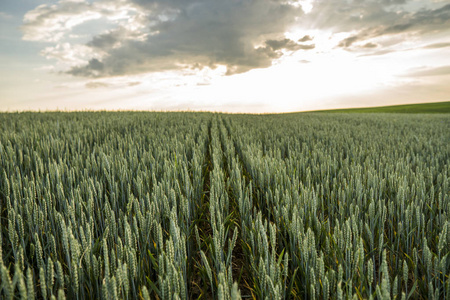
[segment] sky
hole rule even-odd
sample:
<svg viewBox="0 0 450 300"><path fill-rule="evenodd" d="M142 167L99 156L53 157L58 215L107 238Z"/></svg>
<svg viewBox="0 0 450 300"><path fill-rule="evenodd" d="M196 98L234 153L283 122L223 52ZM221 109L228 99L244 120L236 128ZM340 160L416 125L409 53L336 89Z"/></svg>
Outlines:
<svg viewBox="0 0 450 300"><path fill-rule="evenodd" d="M450 0L168 0L1 0L0 5L0 111L44 110L145 110L168 111L178 110L265 113L432 102L450 101Z"/></svg>

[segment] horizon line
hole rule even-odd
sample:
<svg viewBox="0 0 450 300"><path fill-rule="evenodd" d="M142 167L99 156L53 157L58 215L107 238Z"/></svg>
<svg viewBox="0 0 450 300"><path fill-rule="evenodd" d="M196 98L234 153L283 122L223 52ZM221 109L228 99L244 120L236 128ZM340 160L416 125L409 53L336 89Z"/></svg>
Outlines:
<svg viewBox="0 0 450 300"><path fill-rule="evenodd" d="M285 114L306 113L317 112L340 111L359 109L384 108L393 107L398 107L412 105L441 104L450 102L450 99L445 101L429 102L419 102L385 105L364 106L340 107L334 107L322 109L303 110L279 112L235 112L211 110L194 110L190 109L182 110L168 110L160 109L162 110L128 109L89 109L71 110L66 108L62 109L48 109L46 110L38 109L10 110L0 110L0 114L36 113L84 113L88 112L92 113L99 112L124 112L161 113L204 113L231 114L236 115L240 114L253 115L278 115Z"/></svg>

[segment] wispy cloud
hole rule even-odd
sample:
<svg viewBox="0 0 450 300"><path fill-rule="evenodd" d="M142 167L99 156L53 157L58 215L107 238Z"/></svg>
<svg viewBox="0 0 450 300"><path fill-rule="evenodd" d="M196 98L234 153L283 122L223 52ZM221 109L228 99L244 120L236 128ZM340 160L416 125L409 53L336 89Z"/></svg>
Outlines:
<svg viewBox="0 0 450 300"><path fill-rule="evenodd" d="M412 11L406 7L413 1L402 0L364 1L329 0L331 1L316 1L314 7L311 12L304 17L300 22L309 27L323 29L327 28L336 33L343 32L347 32L348 36L340 41L337 46L353 51L358 49L365 48L365 45L388 43L390 46L432 33L450 31L450 3L437 8L422 8ZM425 5L426 1L420 2ZM403 36L399 40L398 36Z"/></svg>
<svg viewBox="0 0 450 300"><path fill-rule="evenodd" d="M450 47L450 43L433 43L435 44L430 44L423 47L425 49L436 49Z"/></svg>
<svg viewBox="0 0 450 300"><path fill-rule="evenodd" d="M9 14L2 11L0 11L0 19L8 19L6 20L10 19L13 19L13 16Z"/></svg>
<svg viewBox="0 0 450 300"><path fill-rule="evenodd" d="M89 82L85 84L85 87L91 89L105 88L110 86L109 84L102 82Z"/></svg>
<svg viewBox="0 0 450 300"><path fill-rule="evenodd" d="M410 73L403 75L406 77L424 77L437 76L450 75L450 66L440 66L442 67L423 68L425 69L408 72Z"/></svg>

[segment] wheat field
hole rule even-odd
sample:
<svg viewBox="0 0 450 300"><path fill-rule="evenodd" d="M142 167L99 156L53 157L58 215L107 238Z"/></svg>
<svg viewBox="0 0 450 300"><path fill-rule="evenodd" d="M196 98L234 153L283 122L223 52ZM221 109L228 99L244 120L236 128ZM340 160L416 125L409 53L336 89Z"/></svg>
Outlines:
<svg viewBox="0 0 450 300"><path fill-rule="evenodd" d="M49 113L0 113L0 298L5 299L411 299L450 299L450 116L443 114L408 114L312 113L277 115L232 115L212 113L99 112Z"/></svg>

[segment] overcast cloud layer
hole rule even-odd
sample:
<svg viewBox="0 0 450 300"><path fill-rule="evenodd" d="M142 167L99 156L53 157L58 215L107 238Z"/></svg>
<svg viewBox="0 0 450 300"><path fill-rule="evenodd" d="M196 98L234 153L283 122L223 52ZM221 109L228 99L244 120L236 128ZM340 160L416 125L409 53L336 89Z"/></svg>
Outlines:
<svg viewBox="0 0 450 300"><path fill-rule="evenodd" d="M190 68L201 69L207 66L213 69L219 65L224 65L228 75L271 66L273 61L291 52L315 50L314 37L305 36L297 40L291 40L285 36L286 31L299 26L309 29L326 29L336 33L349 33L335 46L351 51L360 51L364 54L383 54L395 50L395 45L407 39L414 39L430 33L449 32L450 24L450 5L449 1L361 0L355 1L341 0L306 1L252 0L107 0L90 2L82 0L61 0L55 4L39 6L24 16L22 30L24 40L46 42L50 44L42 50L41 54L58 62L61 71L80 77L107 77ZM304 3L312 3L312 9L306 11ZM443 44L435 47L447 47Z"/></svg>

